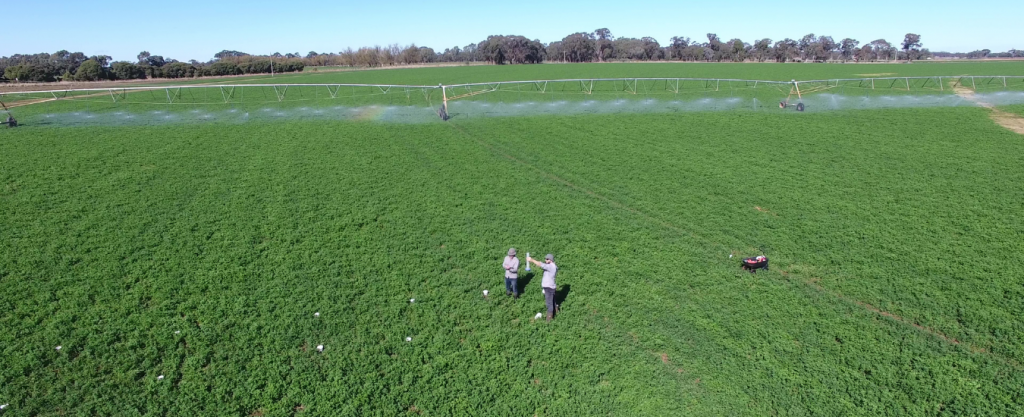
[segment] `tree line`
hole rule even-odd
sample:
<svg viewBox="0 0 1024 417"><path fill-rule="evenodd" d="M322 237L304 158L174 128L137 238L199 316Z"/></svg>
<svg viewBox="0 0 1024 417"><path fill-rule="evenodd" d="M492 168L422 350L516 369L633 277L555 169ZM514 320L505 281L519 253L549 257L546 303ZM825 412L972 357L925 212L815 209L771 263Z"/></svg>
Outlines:
<svg viewBox="0 0 1024 417"><path fill-rule="evenodd" d="M378 46L350 49L337 53L308 53L303 59L308 66L330 66L373 67L441 62L483 62L495 64L525 64L549 61L567 62L642 61L670 60L675 61L738 62L746 61L803 62L919 60L931 57L929 49L922 49L921 35L907 34L902 43L895 45L881 38L862 45L857 39L845 38L837 41L832 37L809 34L797 40L788 38L776 41L766 38L750 42L735 38L724 42L717 34L707 33L706 42L682 36L672 37L667 45L663 45L651 37L633 38L627 37L615 38L607 27L590 32L578 32L547 44L518 35L493 35L482 41L461 47L454 46L439 53L428 47L390 45L385 47Z"/></svg>
<svg viewBox="0 0 1024 417"><path fill-rule="evenodd" d="M808 34L798 39L773 40L765 38L749 42L736 38L723 41L716 33L708 33L704 40L674 35L665 46L652 37L614 37L608 28L574 33L548 44L517 35L492 35L477 43L446 48L440 53L429 47L412 44L348 48L342 52L319 53L312 51L304 55L298 53L255 55L233 50L223 50L206 62L191 61L183 62L142 51L135 61L112 61L110 56L87 56L83 53L63 50L52 54L46 53L0 57L0 81L69 81L124 80L154 78L181 78L302 71L307 66L378 67L427 63L448 63L533 64L547 61L568 62L641 61L768 62L865 62L927 59L932 56L959 58L1024 57L1024 51L1015 50L994 54L988 49L966 53L932 53L922 46L921 35L908 33L898 45L881 38L866 43L850 38L836 39L831 36Z"/></svg>
<svg viewBox="0 0 1024 417"><path fill-rule="evenodd" d="M982 49L965 53L961 52L956 53L946 52L934 52L933 55L937 57L946 58L971 59L996 58L1024 58L1024 50L1011 49L1007 52L995 53L988 49Z"/></svg>
<svg viewBox="0 0 1024 417"><path fill-rule="evenodd" d="M87 56L83 53L62 50L52 54L46 53L0 57L0 80L34 82L124 80L155 78L189 78L211 76L254 74L268 74L274 72L293 72L302 71L305 65L301 57L286 57L280 54L269 56L256 56L234 51L222 51L213 60L203 63L194 60L182 62L145 51L138 54L136 62L122 61L111 62L111 56Z"/></svg>

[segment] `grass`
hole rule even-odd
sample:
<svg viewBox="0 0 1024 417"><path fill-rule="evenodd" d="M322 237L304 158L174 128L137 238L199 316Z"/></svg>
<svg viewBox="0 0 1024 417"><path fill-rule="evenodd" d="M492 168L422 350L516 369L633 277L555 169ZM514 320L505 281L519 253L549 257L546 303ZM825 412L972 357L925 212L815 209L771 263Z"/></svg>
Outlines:
<svg viewBox="0 0 1024 417"><path fill-rule="evenodd" d="M1020 115L1024 118L1024 105L1009 105L1007 106L1000 106L1000 109L1004 110L1008 112L1013 113Z"/></svg>
<svg viewBox="0 0 1024 417"><path fill-rule="evenodd" d="M252 82L265 83L349 83L430 85L501 81L594 78L627 78L640 77L750 79L775 81L850 78L973 75L1024 75L1024 61L1002 62L960 62L952 63L924 62L889 64L875 64L729 63L611 63L555 64L508 66L481 66L381 69L358 71L289 74L273 78L263 77Z"/></svg>
<svg viewBox="0 0 1024 417"><path fill-rule="evenodd" d="M420 85L453 84L500 81L596 78L707 78L765 80L775 81L832 79L972 75L1021 75L1024 71L1024 61L1001 61L995 62L960 61L956 62L872 63L857 64L753 63L693 63L671 62L627 63L550 63L539 65L479 65L432 67L407 67L336 71L314 71L272 75L262 74L248 76L175 80L160 79L150 83L130 83L131 86L151 85L230 84L318 83L385 84Z"/></svg>
<svg viewBox="0 0 1024 417"><path fill-rule="evenodd" d="M1024 195L1024 140L992 123L978 107L823 112L714 112L475 118L414 124L330 120L78 128L27 127L0 131L0 340L0 403L11 403L9 414L376 415L769 415L1020 414L1024 409L1023 266L1013 258L1024 249L1020 201ZM543 307L538 276L526 274L525 295L517 303L501 295L500 262L507 247L557 255L563 313L551 324L531 320ZM738 271L737 258L763 251L771 257L772 270L752 275Z"/></svg>
<svg viewBox="0 0 1024 417"><path fill-rule="evenodd" d="M362 101L372 95L381 96L368 98L390 105L395 104L394 92L386 95L374 87L333 90L323 87L292 87L288 90L273 90L271 86L277 84L367 84L426 85L476 83L504 81L597 78L707 78L786 81L791 79L805 80L859 79L869 77L908 77L978 75L1021 75L1007 80L1007 88L1020 91L1024 86L1024 61L1005 61L1001 62L927 62L883 64L671 63L623 63L557 64L505 66L486 65L406 68L284 74L273 77L262 75L218 79L164 80L145 85L156 86L205 84L210 85L267 84L266 88L245 88L229 91L217 89L188 90L171 100L175 103L223 103L222 96L234 93L231 103L255 99L261 104L272 102L275 94L285 93L284 101L320 101L336 94L351 95ZM129 101L164 104L179 90L158 90L127 94ZM69 97L111 106L114 92L73 92ZM844 83L843 91L854 95L869 94L887 94L898 91L903 83L901 79L895 87L879 86L878 90L870 89L868 84L848 90ZM5 95L2 99L9 103L52 98L52 94L25 92ZM617 90L624 99L633 96L622 92L629 86L610 81L596 83L593 88L607 97L610 89ZM749 84L725 82L721 87L746 97L756 93ZM1002 89L1002 79L979 79L977 89L988 91ZM683 82L676 90L705 95L707 89L698 82ZM941 91L933 84L920 86L917 80L912 91L916 93L952 94L950 91ZM785 93L763 85L760 92L773 100ZM568 84L549 85L549 94L560 88L567 88L578 94L581 86ZM665 93L673 88L654 82L644 82L657 93ZM497 98L489 95L475 96L471 100L506 99L510 94ZM440 101L440 92L433 92L430 101ZM950 87L954 79L948 78L942 81ZM564 95L548 94L543 99ZM804 84L805 88L814 89L815 85Z"/></svg>

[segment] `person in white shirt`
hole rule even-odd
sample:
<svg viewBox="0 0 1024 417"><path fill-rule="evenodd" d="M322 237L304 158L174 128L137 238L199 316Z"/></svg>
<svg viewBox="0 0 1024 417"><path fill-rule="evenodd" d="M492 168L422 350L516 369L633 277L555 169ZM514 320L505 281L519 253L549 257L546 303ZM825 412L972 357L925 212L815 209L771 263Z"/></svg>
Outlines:
<svg viewBox="0 0 1024 417"><path fill-rule="evenodd" d="M544 263L539 262L528 256L527 261L536 265L543 270L542 287L547 308L547 321L549 322L553 319L555 311L555 303L554 301L556 285L557 266L554 261L553 254L546 254Z"/></svg>

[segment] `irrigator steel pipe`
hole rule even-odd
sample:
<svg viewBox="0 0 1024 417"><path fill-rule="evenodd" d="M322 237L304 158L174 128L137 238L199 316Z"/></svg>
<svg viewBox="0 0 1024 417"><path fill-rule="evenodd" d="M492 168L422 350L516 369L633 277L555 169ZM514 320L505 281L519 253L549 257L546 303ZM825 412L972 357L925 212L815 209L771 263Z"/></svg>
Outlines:
<svg viewBox="0 0 1024 417"><path fill-rule="evenodd" d="M411 85L381 84L287 84L275 83L273 84L245 84L223 85L180 85L158 86L117 87L109 88L93 88L48 90L13 92L0 92L0 96L9 95L41 94L50 93L77 92L97 92L120 91L146 91L170 89L190 89L213 88L254 87L270 88L277 87L378 87L401 88L420 88L424 89L433 88L437 86Z"/></svg>
<svg viewBox="0 0 1024 417"><path fill-rule="evenodd" d="M447 85L447 87L462 87L485 86L500 84L519 84L545 82L551 83L564 82L608 81L663 81L667 80L694 81L719 81L742 82L786 84L790 82L780 81L750 80L738 79L710 78L687 78L665 77L663 78L588 78L566 79L542 80L499 81L491 82L457 84Z"/></svg>
<svg viewBox="0 0 1024 417"><path fill-rule="evenodd" d="M456 84L445 85L448 87L462 87L485 86L500 84L519 84L545 82L553 83L560 82L603 81L621 81L625 80L658 81L670 80L689 81L714 81L762 83L773 84L790 84L794 82L807 83L835 83L847 81L863 81L872 80L884 81L907 80L923 80L940 78L954 78L958 76L922 76L918 77L878 77L856 78L839 78L812 80L795 80L787 81L763 80L712 78L681 78L671 77L649 78L580 78L570 79L536 80L502 81ZM1004 77L1011 79L1018 78L1024 80L1024 75L1010 76L995 75L993 76L983 76L997 79ZM966 78L971 76L962 76Z"/></svg>
<svg viewBox="0 0 1024 417"><path fill-rule="evenodd" d="M439 86L390 84L364 84L324 83L320 84L300 83L274 83L272 84L256 84L210 85L206 84L186 85L146 86L44 90L13 92L0 92L0 97L18 95L75 92L144 91L171 89L213 89L239 87L259 87L263 88L284 87L378 87L430 89ZM759 84L791 84L795 81L755 80L716 78L685 78L586 78L543 80L527 80L469 83L441 85L446 88L483 86L505 84L547 83L593 81L617 81L630 80L653 81L710 81L749 82ZM852 78L817 80L803 80L798 82L807 83L878 80L882 81L934 79L938 76L928 77L889 77L867 78ZM1020 79L1024 82L1024 76L1020 75L1012 76L995 75L986 77L995 78ZM960 76L959 79L969 78L973 80L976 76ZM959 76L940 76L938 78L956 78Z"/></svg>

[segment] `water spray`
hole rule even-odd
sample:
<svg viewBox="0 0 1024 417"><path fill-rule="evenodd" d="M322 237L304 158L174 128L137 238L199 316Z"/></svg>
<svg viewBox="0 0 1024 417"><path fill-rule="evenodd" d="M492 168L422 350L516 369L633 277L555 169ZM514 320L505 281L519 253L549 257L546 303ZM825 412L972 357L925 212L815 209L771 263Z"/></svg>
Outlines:
<svg viewBox="0 0 1024 417"><path fill-rule="evenodd" d="M0 123L13 127L23 122L44 126L143 126L203 123L246 123L255 121L304 120L327 120L411 123L435 123L437 119L451 120L449 102L457 100L461 116L508 117L560 115L658 114L738 110L757 111L763 109L766 101L778 103L780 108L803 111L806 105L820 111L892 108L977 106L979 102L995 105L1024 104L1024 76L963 77L904 77L785 81L653 78L627 80L627 90L622 90L623 79L580 79L509 81L463 84L411 85L315 84L292 85L286 94L283 85L238 85L146 86L119 88L73 89L0 94ZM23 120L15 120L6 101L12 101L12 108L27 105L45 107L50 101L81 102L84 107L19 114ZM942 80L956 80L956 84L976 91L969 100L943 90L950 85ZM306 105L309 98L344 101L346 105ZM192 102L179 101L181 93L199 92ZM339 88L352 88L352 95L339 93ZM136 111L135 103L159 108L144 107L143 111ZM442 103L436 103L437 89L442 91ZM791 87L787 97L782 97L786 84ZM102 96L114 97L113 107ZM175 108L170 104L194 104ZM447 88L452 88L452 96L447 95ZM241 96L242 88L250 91ZM996 88L1007 91L985 91Z"/></svg>

